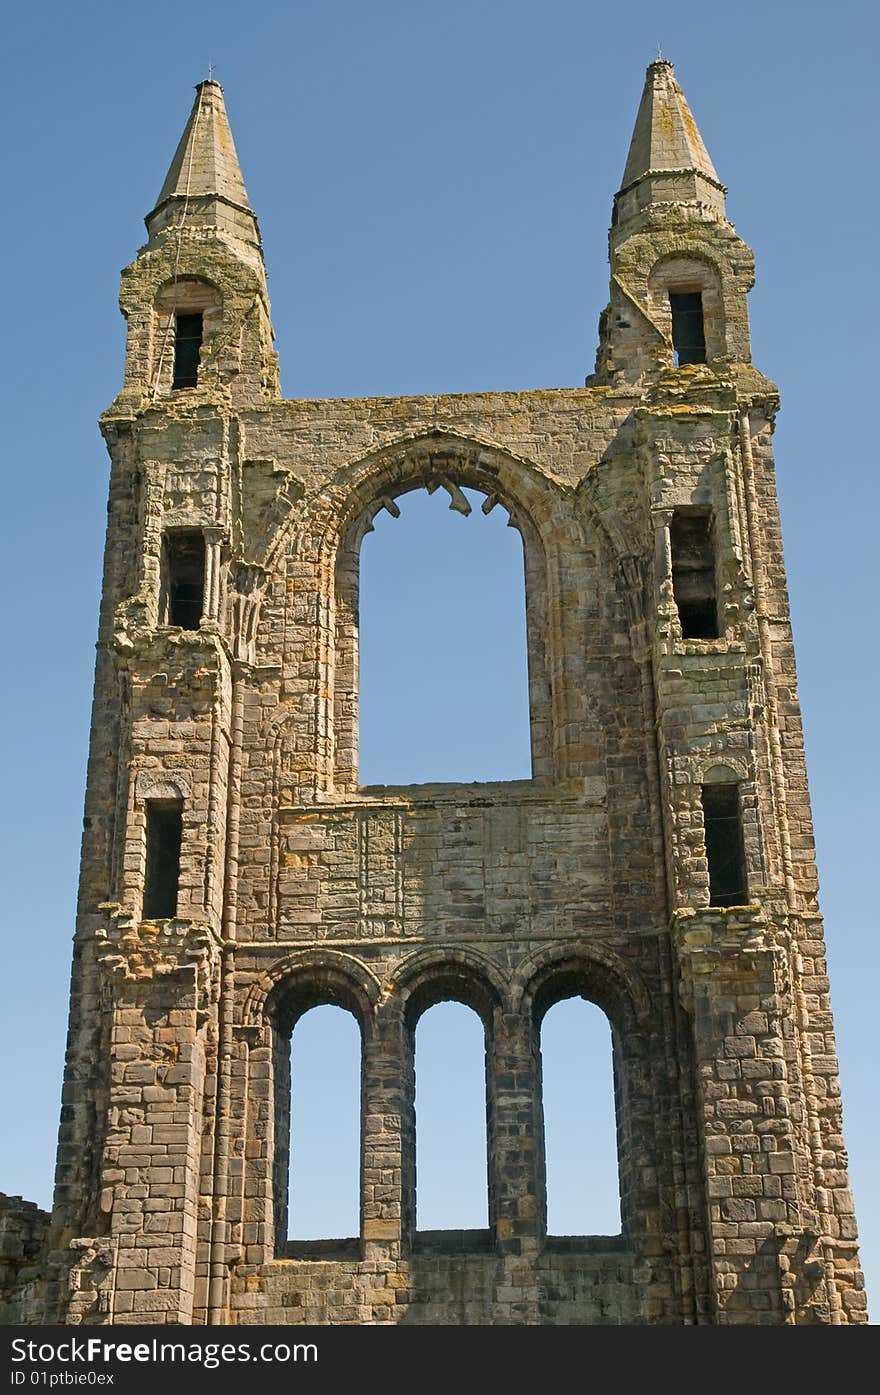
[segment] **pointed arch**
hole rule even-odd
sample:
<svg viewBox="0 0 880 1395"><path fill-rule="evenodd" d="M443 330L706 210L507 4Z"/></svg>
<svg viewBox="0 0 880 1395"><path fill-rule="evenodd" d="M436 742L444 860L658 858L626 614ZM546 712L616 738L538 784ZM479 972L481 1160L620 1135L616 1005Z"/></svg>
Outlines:
<svg viewBox="0 0 880 1395"><path fill-rule="evenodd" d="M578 505L574 489L499 443L452 431L432 429L400 435L337 467L316 491L299 499L273 537L263 564L273 600L261 597L259 624L283 629L290 665L300 665L304 684L296 700L299 741L309 757L310 775L297 797L308 802L314 792L347 796L358 794L358 593L360 544L378 509L391 506L395 496L419 488L447 488L452 507L461 507L460 490L472 488L486 495L486 510L502 505L523 538L532 778L537 784L577 779L590 774L589 742L583 740L583 707L574 710L575 693L592 691L585 672L590 662L584 627L597 622L603 574L597 556L597 538L606 539L600 520ZM599 713L589 729L600 731Z"/></svg>
<svg viewBox="0 0 880 1395"><path fill-rule="evenodd" d="M557 519L560 485L532 461L488 439L439 428L402 434L348 462L279 529L267 554L266 567L271 570L292 545L296 552L298 539L312 532L321 536L323 549L334 551L351 526L371 506L382 507L386 498L431 484L447 470L458 484L498 496L518 525L527 518L543 536Z"/></svg>
<svg viewBox="0 0 880 1395"><path fill-rule="evenodd" d="M470 509L460 491L473 487L486 495L485 512L502 505L522 537L524 552L529 699L533 779L546 780L552 776L554 733L566 730L565 714L554 710L553 666L562 650L559 552L575 559L583 550L581 527L574 508L560 509L560 489L531 463L496 445L447 431L405 435L349 464L302 510L302 528L292 543L299 543L318 556L323 599L317 606L321 621L319 665L330 677L315 724L325 740L332 769L327 778L337 790L357 790L358 628L360 545L379 508L395 508L394 498L417 488L448 490L452 508ZM561 701L561 685L556 685L555 703Z"/></svg>

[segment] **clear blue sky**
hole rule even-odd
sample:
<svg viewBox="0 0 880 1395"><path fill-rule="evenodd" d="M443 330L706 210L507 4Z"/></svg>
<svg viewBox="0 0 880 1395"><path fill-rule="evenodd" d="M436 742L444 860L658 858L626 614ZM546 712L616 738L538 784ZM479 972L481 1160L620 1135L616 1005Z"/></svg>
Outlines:
<svg viewBox="0 0 880 1395"><path fill-rule="evenodd" d="M17 6L5 19L2 64L5 308L2 369L6 583L3 704L5 798L2 803L4 994L0 1187L48 1204L58 1109L108 462L94 422L120 385L124 326L117 309L118 274L144 240L144 224L209 61L223 84L247 184L263 230L284 389L288 396L340 396L577 385L592 368L598 315L607 300L606 232L647 64L661 45L673 62L729 196L729 215L756 253L758 281L751 302L754 359L782 388L777 461L851 1160L869 1280L880 1293L874 1000L880 973L876 913L877 472L873 412L877 366L877 6L867 3L668 3L495 0L232 5L228 2Z"/></svg>

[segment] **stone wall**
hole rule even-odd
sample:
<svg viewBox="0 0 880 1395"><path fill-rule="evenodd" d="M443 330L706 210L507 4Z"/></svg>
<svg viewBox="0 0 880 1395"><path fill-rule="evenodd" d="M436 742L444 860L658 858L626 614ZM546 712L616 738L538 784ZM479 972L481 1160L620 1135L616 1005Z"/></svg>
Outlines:
<svg viewBox="0 0 880 1395"><path fill-rule="evenodd" d="M752 395L758 380L680 369L647 406L612 388L401 401L270 404L234 421L180 403L109 430L121 498L140 480L140 541L108 593L103 651L115 677L98 685L98 709L125 707L115 775L102 768L90 786L93 824L114 829L102 875L87 834L86 857L102 892L86 913L109 1036L110 1076L93 1067L96 1098L107 1097L93 1230L119 1247L104 1279L80 1285L82 1319L206 1321L213 1311L245 1322L283 1310L296 1320L442 1320L426 1272L442 1272L461 1300L448 1321L777 1321L859 1317L860 1291L848 1260L845 1186L817 1226L816 1130L837 1128L813 1063L809 1081L793 1007L798 926L815 916L812 864L784 847L755 593L756 556L743 496L743 392L750 435L763 446L775 399ZM531 660L534 778L500 785L361 788L356 782L357 553L370 514L407 488L467 486L499 500L524 535ZM358 1018L364 1055L362 1217L357 1259L285 1260L287 1039L299 1015L318 1002L340 1003ZM415 1226L412 1038L419 1014L439 998L456 997L481 1013L488 1047L491 1250L421 1263ZM546 1238L539 1044L542 1012L577 991L606 1010L614 1032L623 1228L607 1264L595 1236L563 1261ZM217 609L192 633L157 623L162 520L183 518L184 500L217 500L211 526L221 536ZM668 530L673 509L712 509L724 611L719 639L683 641L670 591ZM710 911L700 785L720 765L741 787L750 907ZM144 800L169 790L184 802L184 836L177 921L142 921ZM822 1279L792 1282L786 1247L814 1256L822 1232ZM761 574L778 644L786 611L779 577ZM256 556L231 558L248 527ZM776 528L765 492L759 533ZM767 455L751 451L750 470L762 478Z"/></svg>
<svg viewBox="0 0 880 1395"><path fill-rule="evenodd" d="M0 1326L41 1321L44 1297L45 1245L49 1216L34 1204L20 1197L0 1194Z"/></svg>
<svg viewBox="0 0 880 1395"><path fill-rule="evenodd" d="M281 1261L255 1269L241 1267L233 1280L230 1304L232 1320L241 1326L256 1323L490 1325L543 1322L553 1324L630 1324L642 1321L632 1254L608 1244L609 1253L546 1253L533 1264L500 1256L435 1254L412 1257L406 1262Z"/></svg>

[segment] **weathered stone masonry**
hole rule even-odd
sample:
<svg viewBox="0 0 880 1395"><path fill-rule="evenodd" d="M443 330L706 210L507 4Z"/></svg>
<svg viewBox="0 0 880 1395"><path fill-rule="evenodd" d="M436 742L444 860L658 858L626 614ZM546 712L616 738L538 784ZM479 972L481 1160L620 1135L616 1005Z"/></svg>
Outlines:
<svg viewBox="0 0 880 1395"><path fill-rule="evenodd" d="M596 371L581 389L346 401L281 400L259 236L240 173L218 83L204 83L120 299L129 327L124 388L102 420L112 471L69 1040L54 1204L39 1317L77 1323L863 1323L866 1316L846 1162L771 451L777 389L751 365L746 301L753 257L725 217L724 192L667 61L651 64L610 235L611 303L602 317ZM480 490L523 534L526 568L533 779L504 784L361 788L357 776L358 552L376 511L418 487ZM575 992L595 1000L612 1022L623 1226L619 1237L547 1237L538 1032L546 1009ZM288 1039L297 1017L317 1003L338 1003L357 1017L363 1044L361 1233L344 1244L286 1242ZM417 1235L414 1226L413 1034L420 1013L447 997L473 1006L486 1026L490 1231ZM183 816L176 915L145 917L145 821L154 806ZM707 802L718 784L734 802L745 885L720 900L707 852ZM167 557L176 529L204 541L199 627L169 623ZM176 386L181 315L202 334L195 386ZM684 535L704 538L703 556L673 555ZM687 585L703 608L690 619Z"/></svg>

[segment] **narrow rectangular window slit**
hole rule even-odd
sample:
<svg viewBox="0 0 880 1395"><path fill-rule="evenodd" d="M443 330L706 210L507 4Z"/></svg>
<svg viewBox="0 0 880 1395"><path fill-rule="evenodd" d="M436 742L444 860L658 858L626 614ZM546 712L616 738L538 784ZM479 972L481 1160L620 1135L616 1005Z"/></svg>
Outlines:
<svg viewBox="0 0 880 1395"><path fill-rule="evenodd" d="M143 919L161 919L174 917L177 913L182 833L182 802L173 800L154 800L146 804L146 867L143 912Z"/></svg>
<svg viewBox="0 0 880 1395"><path fill-rule="evenodd" d="M175 530L165 534L163 540L163 619L165 623L187 629L198 629L203 615L206 565L206 548L203 534L198 530Z"/></svg>
<svg viewBox="0 0 880 1395"><path fill-rule="evenodd" d="M203 340L203 313L175 314L174 362L172 388L177 389L197 386L201 347Z"/></svg>
<svg viewBox="0 0 880 1395"><path fill-rule="evenodd" d="M706 362L706 352L702 292L670 292L669 296L672 316L672 335L676 366Z"/></svg>
<svg viewBox="0 0 880 1395"><path fill-rule="evenodd" d="M702 792L706 852L708 864L710 895L710 905L724 907L748 904L748 898L742 824L740 792L738 785L732 783L704 784Z"/></svg>
<svg viewBox="0 0 880 1395"><path fill-rule="evenodd" d="M712 514L705 510L697 512L675 511L670 530L673 588L683 639L713 639L719 637L716 585L716 562Z"/></svg>

